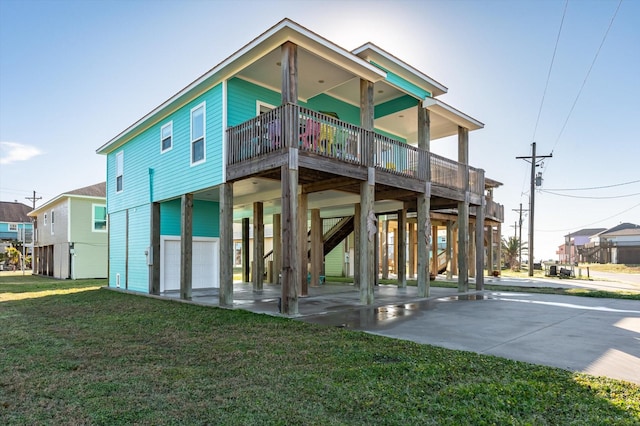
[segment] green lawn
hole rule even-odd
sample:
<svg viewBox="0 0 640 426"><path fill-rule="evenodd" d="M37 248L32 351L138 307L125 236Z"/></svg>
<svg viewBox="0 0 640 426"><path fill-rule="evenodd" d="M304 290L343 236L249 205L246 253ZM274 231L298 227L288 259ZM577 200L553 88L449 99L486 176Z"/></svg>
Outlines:
<svg viewBox="0 0 640 426"><path fill-rule="evenodd" d="M438 348L337 328L325 328L287 319L135 296L97 288L104 280L70 282L25 277L0 277L0 424L301 424L344 425L513 424L636 425L640 423L640 387L632 384L487 356ZM22 293L20 301L11 298Z"/></svg>

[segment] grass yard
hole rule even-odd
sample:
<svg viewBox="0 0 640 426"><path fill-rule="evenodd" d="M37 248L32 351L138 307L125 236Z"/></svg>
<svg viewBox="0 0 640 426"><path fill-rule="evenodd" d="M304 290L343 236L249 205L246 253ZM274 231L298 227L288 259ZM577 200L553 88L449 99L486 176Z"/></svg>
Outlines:
<svg viewBox="0 0 640 426"><path fill-rule="evenodd" d="M640 387L626 382L590 376L488 356L427 346L338 328L325 328L287 319L142 297L97 288L104 280L59 281L30 277L0 277L0 424L117 424L316 424L320 425L421 424L513 424L640 425Z"/></svg>

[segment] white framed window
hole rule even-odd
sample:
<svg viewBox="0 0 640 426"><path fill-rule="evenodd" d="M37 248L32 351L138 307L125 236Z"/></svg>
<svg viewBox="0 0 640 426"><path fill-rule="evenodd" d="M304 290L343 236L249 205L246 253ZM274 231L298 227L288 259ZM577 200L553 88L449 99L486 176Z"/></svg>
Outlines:
<svg viewBox="0 0 640 426"><path fill-rule="evenodd" d="M260 101L256 101L256 116L258 116L262 114L270 111L276 108L276 106Z"/></svg>
<svg viewBox="0 0 640 426"><path fill-rule="evenodd" d="M92 232L107 232L107 222L106 205L102 204L92 204Z"/></svg>
<svg viewBox="0 0 640 426"><path fill-rule="evenodd" d="M46 226L47 224L47 213L44 213L43 222L43 226Z"/></svg>
<svg viewBox="0 0 640 426"><path fill-rule="evenodd" d="M17 232L18 230L18 225L15 223L9 223L8 226L10 232Z"/></svg>
<svg viewBox="0 0 640 426"><path fill-rule="evenodd" d="M123 169L124 171L123 162L123 151L121 151L116 154L116 192L118 193L123 191Z"/></svg>
<svg viewBox="0 0 640 426"><path fill-rule="evenodd" d="M199 105L191 109L191 164L194 165L206 161L205 151L206 153L206 131L205 127L206 119L205 103L204 102Z"/></svg>
<svg viewBox="0 0 640 426"><path fill-rule="evenodd" d="M50 224L51 234L54 235L54 227L55 221L54 210L51 210L50 213Z"/></svg>
<svg viewBox="0 0 640 426"><path fill-rule="evenodd" d="M173 140L172 133L172 120L161 127L160 135L161 143L161 153L168 151L172 149L172 144Z"/></svg>

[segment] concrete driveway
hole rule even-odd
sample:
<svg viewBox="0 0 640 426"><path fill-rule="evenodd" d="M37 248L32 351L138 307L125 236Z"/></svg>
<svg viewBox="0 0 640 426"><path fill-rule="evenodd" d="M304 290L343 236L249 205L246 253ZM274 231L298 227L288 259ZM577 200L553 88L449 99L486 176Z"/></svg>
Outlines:
<svg viewBox="0 0 640 426"><path fill-rule="evenodd" d="M477 294L450 296L375 307L344 310L299 318L307 322L344 327L376 334L454 349L469 351L620 379L640 384L640 301L508 292L485 292Z"/></svg>

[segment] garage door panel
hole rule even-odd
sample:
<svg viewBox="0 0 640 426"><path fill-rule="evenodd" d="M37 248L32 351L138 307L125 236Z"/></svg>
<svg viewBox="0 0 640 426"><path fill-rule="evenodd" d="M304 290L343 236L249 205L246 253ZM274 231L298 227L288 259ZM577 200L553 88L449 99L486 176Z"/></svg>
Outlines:
<svg viewBox="0 0 640 426"><path fill-rule="evenodd" d="M219 288L219 243L217 239L194 239L193 243L192 258L192 289ZM180 268L181 248L179 239L164 239L163 244L161 291L180 290Z"/></svg>

